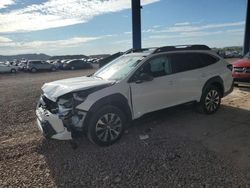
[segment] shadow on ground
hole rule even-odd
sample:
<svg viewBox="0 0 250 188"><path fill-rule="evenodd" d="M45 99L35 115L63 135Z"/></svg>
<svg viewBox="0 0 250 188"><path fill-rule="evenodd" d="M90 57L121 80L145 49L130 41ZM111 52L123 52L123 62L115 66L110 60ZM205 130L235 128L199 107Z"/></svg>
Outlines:
<svg viewBox="0 0 250 188"><path fill-rule="evenodd" d="M210 186L248 186L250 182L250 111L223 105L221 109L214 115L206 115L198 114L192 110L191 105L183 105L181 106L156 112L149 114L138 120L133 122L133 124L119 142L109 147L99 147L90 143L85 137L77 139L78 146L77 150L72 148L69 142L49 140L43 140L42 144L37 147L37 153L44 155L51 174L56 185L60 187L128 187L137 186L158 187L168 186L173 187L182 186L193 187ZM138 136L146 134L150 137L145 140L140 140Z"/></svg>

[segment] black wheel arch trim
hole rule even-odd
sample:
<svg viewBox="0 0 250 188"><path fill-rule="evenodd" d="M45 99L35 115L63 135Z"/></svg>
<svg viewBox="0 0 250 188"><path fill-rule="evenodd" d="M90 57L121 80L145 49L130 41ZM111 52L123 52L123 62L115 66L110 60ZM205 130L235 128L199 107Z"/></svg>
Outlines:
<svg viewBox="0 0 250 188"><path fill-rule="evenodd" d="M217 86L218 84L220 88L217 89L220 89L222 93L221 93L223 97L224 93L224 90L225 92L224 87L224 83L221 77L220 76L216 76L214 77L213 77L208 80L207 80L202 89L202 93L204 92L206 88L212 85Z"/></svg>
<svg viewBox="0 0 250 188"><path fill-rule="evenodd" d="M127 123L131 121L132 119L132 113L129 105L128 100L125 96L119 93L115 93L104 97L95 102L91 107L88 112L84 123L87 123L92 114L94 113L102 107L106 105L112 105L117 107L124 112L127 118ZM86 127L88 126L83 126Z"/></svg>

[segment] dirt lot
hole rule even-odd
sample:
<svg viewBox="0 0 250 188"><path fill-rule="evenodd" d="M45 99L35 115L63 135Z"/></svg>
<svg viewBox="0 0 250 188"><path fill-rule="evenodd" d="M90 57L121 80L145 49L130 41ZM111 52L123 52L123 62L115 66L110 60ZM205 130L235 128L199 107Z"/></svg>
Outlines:
<svg viewBox="0 0 250 188"><path fill-rule="evenodd" d="M68 142L51 140L45 140L40 134L36 126L34 113L36 102L39 97L43 83L59 79L85 75L92 71L63 71L52 73L39 73L35 74L23 73L15 75L0 75L0 187L134 187L250 187L250 87L244 86L235 89L233 93L223 100L221 109L214 115L204 115L196 113L190 105L181 106L149 114L134 122L119 142L109 147L101 148L92 144L83 136L77 140L78 148L74 150ZM149 135L147 140L141 140L139 135Z"/></svg>

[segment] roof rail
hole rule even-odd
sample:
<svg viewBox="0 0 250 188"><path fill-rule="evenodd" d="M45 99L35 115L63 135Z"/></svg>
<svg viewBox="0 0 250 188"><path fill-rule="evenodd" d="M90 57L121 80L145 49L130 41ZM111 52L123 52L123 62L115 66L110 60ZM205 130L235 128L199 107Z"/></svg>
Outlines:
<svg viewBox="0 0 250 188"><path fill-rule="evenodd" d="M124 54L127 54L137 52L141 52L150 51L150 50L154 51L158 48L148 48L136 49L132 49L134 48L130 49L124 52Z"/></svg>
<svg viewBox="0 0 250 188"><path fill-rule="evenodd" d="M165 46L157 48L153 53L153 54L158 53L165 52L174 51L189 50L211 50L208 46L204 45L179 45L175 46Z"/></svg>

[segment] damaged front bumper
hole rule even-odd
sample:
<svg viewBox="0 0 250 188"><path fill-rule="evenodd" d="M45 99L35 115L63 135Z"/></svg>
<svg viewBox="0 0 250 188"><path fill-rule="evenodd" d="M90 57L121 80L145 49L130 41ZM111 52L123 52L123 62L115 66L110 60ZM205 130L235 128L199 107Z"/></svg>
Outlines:
<svg viewBox="0 0 250 188"><path fill-rule="evenodd" d="M65 128L62 121L59 117L58 115L53 114L47 110L42 108L43 107L38 107L36 110L37 120L37 124L39 129L43 134L46 138L51 138L61 140L71 140L72 138L71 132L67 130L66 126Z"/></svg>
<svg viewBox="0 0 250 188"><path fill-rule="evenodd" d="M81 130L83 126L83 122L86 116L86 112L81 112L73 109L68 112L69 113L64 114L60 113L60 111L56 102L51 101L44 96L41 96L36 109L37 123L37 125L39 129L46 138L49 138L61 140L71 140L72 138L72 131L75 130Z"/></svg>

